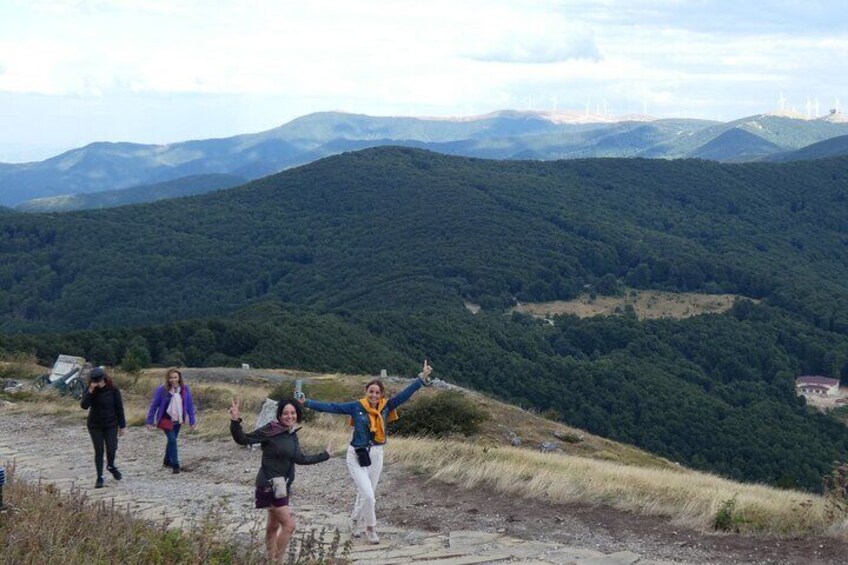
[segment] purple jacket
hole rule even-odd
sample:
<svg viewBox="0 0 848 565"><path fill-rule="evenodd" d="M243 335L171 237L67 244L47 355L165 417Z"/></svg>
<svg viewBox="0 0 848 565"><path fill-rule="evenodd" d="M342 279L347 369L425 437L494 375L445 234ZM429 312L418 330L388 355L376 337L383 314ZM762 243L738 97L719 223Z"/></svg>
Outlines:
<svg viewBox="0 0 848 565"><path fill-rule="evenodd" d="M154 393L153 399L147 414L146 421L146 425L157 425L166 413L170 400L170 394L166 389L164 385L160 385ZM191 427L195 425L195 411L191 391L187 385L181 385L181 394L183 405L184 419L186 416Z"/></svg>

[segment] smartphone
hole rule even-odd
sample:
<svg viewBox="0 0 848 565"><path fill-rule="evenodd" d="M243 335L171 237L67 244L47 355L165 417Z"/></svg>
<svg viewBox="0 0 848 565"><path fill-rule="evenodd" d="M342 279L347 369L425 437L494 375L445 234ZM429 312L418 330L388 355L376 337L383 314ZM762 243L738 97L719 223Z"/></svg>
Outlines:
<svg viewBox="0 0 848 565"><path fill-rule="evenodd" d="M301 379L296 379L295 382L295 388L294 397L297 398L302 398L303 394L302 390L303 380Z"/></svg>

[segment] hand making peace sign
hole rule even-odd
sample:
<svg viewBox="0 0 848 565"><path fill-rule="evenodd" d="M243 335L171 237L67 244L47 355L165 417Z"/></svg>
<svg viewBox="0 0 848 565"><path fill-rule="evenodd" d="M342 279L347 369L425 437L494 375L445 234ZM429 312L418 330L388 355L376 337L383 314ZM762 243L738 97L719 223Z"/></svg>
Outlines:
<svg viewBox="0 0 848 565"><path fill-rule="evenodd" d="M234 421L238 421L241 417L240 413L239 402L238 400L234 398L230 407L228 410L230 417L230 419Z"/></svg>

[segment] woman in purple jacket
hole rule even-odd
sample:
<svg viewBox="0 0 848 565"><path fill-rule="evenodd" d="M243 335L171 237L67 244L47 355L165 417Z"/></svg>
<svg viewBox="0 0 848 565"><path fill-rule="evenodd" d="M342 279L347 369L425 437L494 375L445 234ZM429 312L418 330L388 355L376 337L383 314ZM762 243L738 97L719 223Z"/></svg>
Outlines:
<svg viewBox="0 0 848 565"><path fill-rule="evenodd" d="M172 468L172 473L180 473L180 466L177 445L177 439L181 426L187 422L193 431L195 427L195 411L191 392L188 386L184 384L181 372L175 368L170 368L166 373L165 383L156 389L146 419L146 427L151 430L155 427L162 429L166 436L167 440L163 466Z"/></svg>

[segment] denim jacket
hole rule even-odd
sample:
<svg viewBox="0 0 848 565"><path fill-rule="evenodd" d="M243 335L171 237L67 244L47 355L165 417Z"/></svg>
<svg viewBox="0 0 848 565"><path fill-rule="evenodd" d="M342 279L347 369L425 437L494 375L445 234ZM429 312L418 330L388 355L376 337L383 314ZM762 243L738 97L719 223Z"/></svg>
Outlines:
<svg viewBox="0 0 848 565"><path fill-rule="evenodd" d="M358 400L353 402L343 403L332 403L316 401L307 399L305 403L306 407L316 411L338 414L347 414L353 419L354 429L350 444L355 448L377 445L370 430L370 419L367 413ZM388 413L405 402L418 390L423 386L422 381L417 378L402 391L388 400L382 412L383 421L388 422Z"/></svg>

